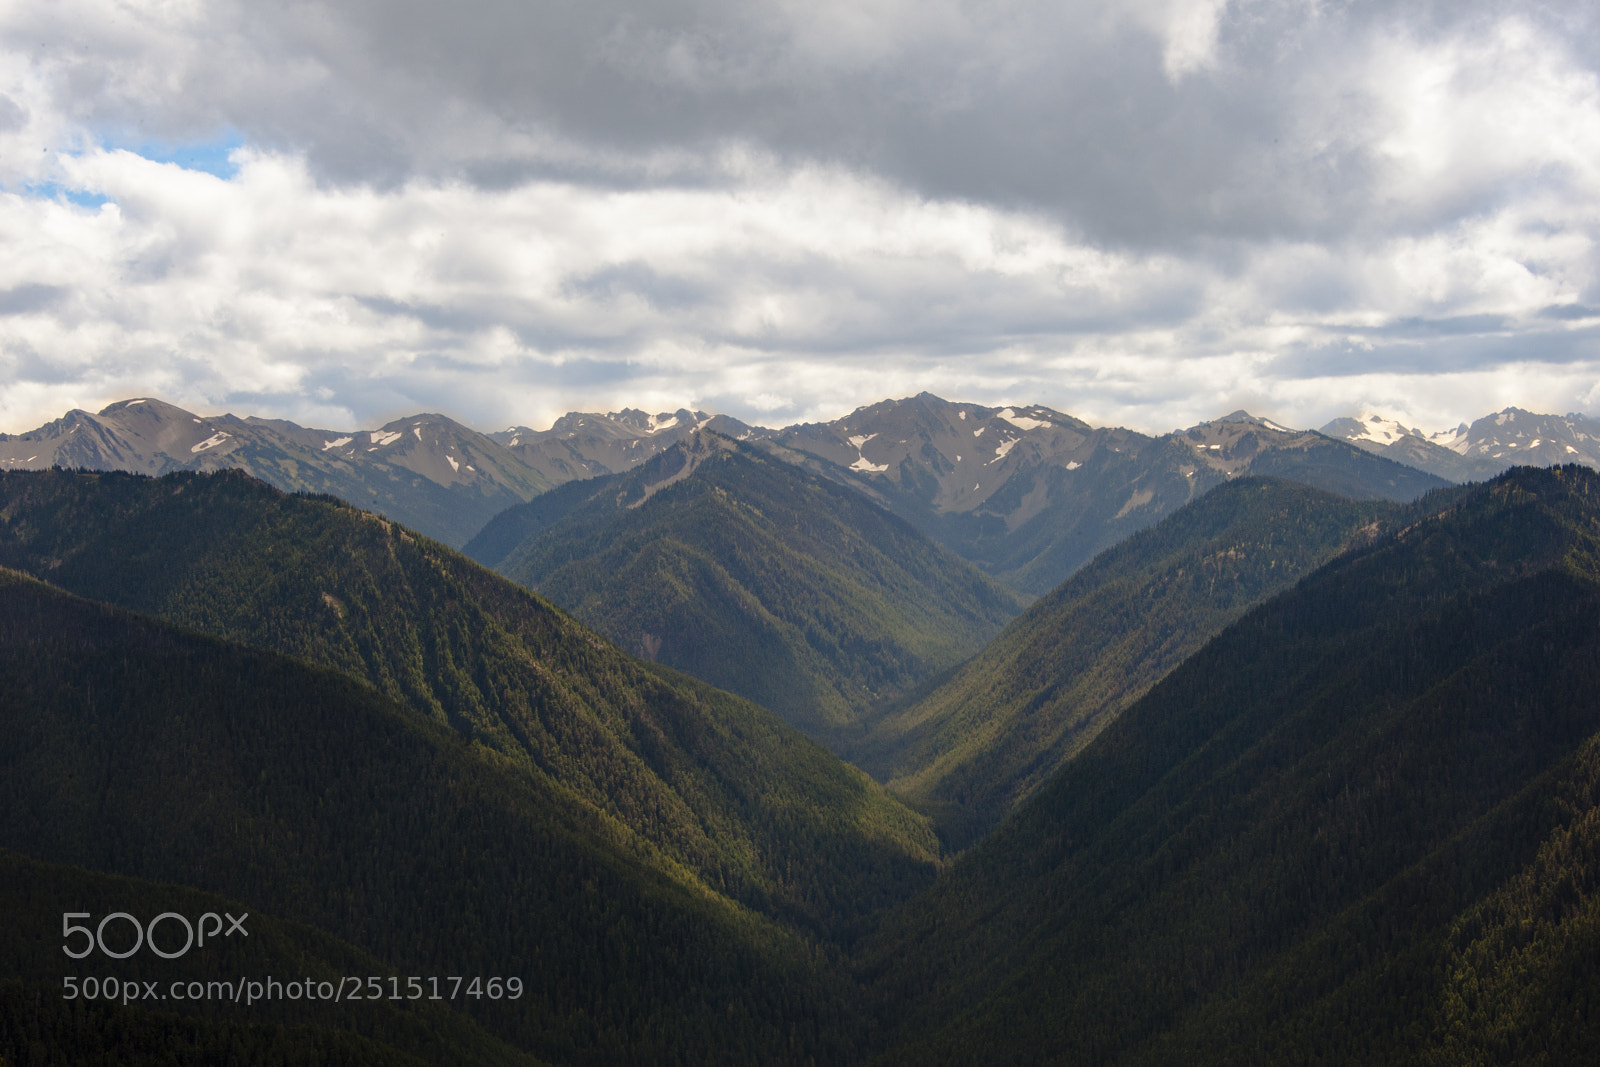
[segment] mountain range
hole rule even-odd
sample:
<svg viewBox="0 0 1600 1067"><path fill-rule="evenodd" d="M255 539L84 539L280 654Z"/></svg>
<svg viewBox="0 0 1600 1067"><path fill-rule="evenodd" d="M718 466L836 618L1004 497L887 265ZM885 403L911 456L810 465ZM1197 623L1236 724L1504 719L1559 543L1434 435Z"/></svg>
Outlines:
<svg viewBox="0 0 1600 1067"><path fill-rule="evenodd" d="M371 431L282 446L254 420L207 421L153 401L120 405L51 436L6 438L0 462L53 440L55 469L0 469L0 902L0 1057L9 1062L685 1063L1585 1063L1600 1042L1600 473L1576 462L1588 424L1506 411L1439 444L1367 416L1351 442L1238 413L1160 438L1094 428L1044 407L981 408L924 396L877 405L837 423L770 431L700 414L571 416L560 434L511 429L497 438L417 417ZM310 980L476 974L478 996L268 1005L61 997L62 921L90 914L250 913L253 938L203 954L79 964L72 982L223 982L280 970ZM308 472L389 491L394 509L510 502L452 545L312 484ZM1570 462L1460 485L1372 453L1405 437L1483 464L1559 446ZM236 467L247 462L303 481L287 493ZM74 454L148 466L143 473L85 470Z"/></svg>
<svg viewBox="0 0 1600 1067"><path fill-rule="evenodd" d="M1023 592L1042 596L1100 552L1229 479L1250 474L1287 478L1356 498L1410 500L1446 481L1313 432L1291 431L1243 412L1156 438L1120 428L1097 428L1042 406L992 408L950 403L926 393L862 408L835 422L795 427L774 435L777 442L828 462L836 476L858 486L938 542Z"/></svg>
<svg viewBox="0 0 1600 1067"><path fill-rule="evenodd" d="M1600 424L1581 416L1541 416L1511 408L1431 439L1380 416L1333 421L1319 433L1293 430L1243 412L1161 436L1095 426L1039 405L991 408L923 395L866 406L837 420L772 430L703 411L568 413L545 431L519 426L483 435L440 415L411 415L368 430L310 430L286 421L229 415L203 417L151 398L121 401L95 414L77 410L29 433L0 436L0 471L61 467L153 473L238 467L286 491L328 493L460 548L496 515L559 484L632 470L702 428L740 441L783 445L783 456L864 493L958 555L1027 595L1043 595L1096 554L1230 477L1247 473L1288 478L1355 498L1412 499L1441 482L1481 481L1518 462L1600 464Z"/></svg>
<svg viewBox="0 0 1600 1067"><path fill-rule="evenodd" d="M1580 414L1560 416L1538 414L1512 407L1444 432L1429 435L1376 414L1335 420L1322 427L1320 432L1454 482L1487 480L1514 465L1546 466L1571 463L1600 468L1600 421Z"/></svg>
<svg viewBox="0 0 1600 1067"><path fill-rule="evenodd" d="M1158 624L1201 633L1199 647L1131 702L1086 704L1099 732L1013 796L1011 814L937 875L928 823L757 707L621 653L534 598L437 544L327 498L285 496L237 472L150 477L53 471L0 475L0 541L7 568L0 575L0 865L14 876L0 1006L0 1054L169 1055L179 1045L287 1063L314 1053L359 1062L1228 1062L1255 1054L1273 1062L1578 1062L1597 1046L1600 855L1600 474L1571 465L1433 493L1412 505L1348 502L1290 483L1237 479L1145 533L1036 606L1038 622L973 662L1005 706L1048 673L1126 680L1181 654ZM248 910L262 936L249 950L173 964L147 956L111 974L158 983L288 967L329 983L357 972L518 976L519 998L355 1013L279 1003L262 1015L166 1002L58 1006L62 911ZM1119 601L1127 627L1065 663Z"/></svg>
<svg viewBox="0 0 1600 1067"><path fill-rule="evenodd" d="M495 514L553 485L493 441L441 415L420 415L393 421L376 430L347 432L307 429L285 421L226 415L206 419L155 399L136 399L113 404L96 414L75 410L48 425L22 435L0 437L0 470L60 468L127 471L155 475L184 470L241 469L288 492L325 493L388 516L447 543L461 545Z"/></svg>

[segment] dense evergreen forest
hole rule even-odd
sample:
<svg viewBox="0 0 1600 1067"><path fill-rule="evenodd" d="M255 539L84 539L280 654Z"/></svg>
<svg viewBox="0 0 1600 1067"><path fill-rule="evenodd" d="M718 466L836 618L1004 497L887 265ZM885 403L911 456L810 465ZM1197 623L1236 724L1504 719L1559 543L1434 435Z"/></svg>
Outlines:
<svg viewBox="0 0 1600 1067"><path fill-rule="evenodd" d="M760 706L626 653L550 604L439 544L328 498L283 495L239 473L146 477L59 471L0 473L0 913L0 1055L8 1063L1312 1063L1565 1064L1600 1052L1600 474L1571 467L1517 471L1405 505L1354 502L1284 482L1246 478L1217 490L1103 557L1017 619L986 652L889 712L894 744L941 772L896 782L925 807L967 802L982 818L944 824L947 841L974 845L942 859L930 820ZM343 975L519 977L521 996L255 1004L63 998L62 914L250 912L250 938L177 959L86 960L78 973L145 983L293 973L329 983ZM763 475L733 459L723 494ZM654 499L702 492L687 477Z"/></svg>
<svg viewBox="0 0 1600 1067"><path fill-rule="evenodd" d="M466 548L469 554L549 598L631 650L761 703L820 740L835 744L885 701L902 696L932 674L948 669L975 652L1022 608L1025 598L1004 588L856 492L724 437L702 431L629 473L569 485L505 513Z"/></svg>
<svg viewBox="0 0 1600 1067"><path fill-rule="evenodd" d="M1350 544L1372 540L1402 508L1390 502L1358 502L1290 482L1246 477L1224 485L1105 553L1030 608L982 651L939 685L881 716L844 753L939 820L941 834L959 847L988 831L1089 743L1108 722L1246 609L1292 584Z"/></svg>
<svg viewBox="0 0 1600 1067"><path fill-rule="evenodd" d="M926 824L859 771L838 761L766 711L699 682L627 656L538 597L437 543L330 499L285 495L237 472L162 477L56 472L0 474L7 521L0 529L0 565L16 566L71 591L232 640L306 660L362 680L425 720L443 725L598 811L721 894L816 929L833 928L922 887L930 877L938 845Z"/></svg>
<svg viewBox="0 0 1600 1067"><path fill-rule="evenodd" d="M713 1047L729 1059L766 1060L816 1054L852 1040L860 1027L837 989L835 955L813 938L708 889L698 877L560 786L339 674L85 601L19 576L0 573L0 722L4 731L0 807L8 813L2 845L31 857L218 893L322 929L383 960L375 974L517 976L526 986L524 998L463 1004L486 1029L540 1055L566 1062L662 1061ZM804 849L824 866L835 847L817 838ZM59 914L44 929L59 944Z"/></svg>
<svg viewBox="0 0 1600 1067"><path fill-rule="evenodd" d="M1580 1062L1594 1051L1600 1008L1591 920L1600 904L1600 854L1591 852L1600 736L1600 475L1572 468L1514 471L1487 485L1426 500L1396 533L1343 555L1231 626L1115 720L1023 809L882 928L865 956L878 1002L899 1020L891 1062L1307 1063ZM1495 991L1524 990L1506 1002Z"/></svg>

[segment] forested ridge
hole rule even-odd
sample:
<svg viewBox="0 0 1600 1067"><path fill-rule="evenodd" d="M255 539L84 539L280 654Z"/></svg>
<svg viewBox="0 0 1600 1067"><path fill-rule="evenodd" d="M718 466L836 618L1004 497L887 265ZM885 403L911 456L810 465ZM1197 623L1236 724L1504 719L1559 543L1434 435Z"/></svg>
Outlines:
<svg viewBox="0 0 1600 1067"><path fill-rule="evenodd" d="M1026 806L882 928L864 958L882 1009L900 1021L887 1062L1313 1063L1572 1062L1571 1053L1593 1050L1600 989L1594 984L1590 926L1600 865L1585 843L1593 836L1600 658L1600 476L1574 468L1514 471L1490 484L1426 499L1402 530L1340 557L1235 623L1123 713ZM1524 976L1533 982L1514 1002L1487 997ZM1556 882L1530 899L1537 878Z"/></svg>
<svg viewBox="0 0 1600 1067"><path fill-rule="evenodd" d="M17 1063L122 1060L368 1063L1288 1063L1567 1064L1600 1054L1600 482L1595 471L1521 469L1407 505L1357 504L1270 479L1234 482L1098 560L949 682L973 722L985 686L1014 738L1033 715L1072 713L1095 736L1030 781L1001 742L974 744L971 783L1026 782L1014 813L941 870L929 823L763 709L663 666L633 659L551 606L436 543L327 499L285 496L239 475L0 474L0 569L0 625L0 851L0 905L26 920L0 939L21 980L0 981L0 1054ZM193 974L294 965L314 972L519 974L521 999L267 1013L57 1002L62 899L99 911L243 907L262 916L251 954L183 961Z"/></svg>
<svg viewBox="0 0 1600 1067"><path fill-rule="evenodd" d="M847 748L845 754L941 820L943 833L959 846L986 832L1086 746L1112 718L1248 608L1287 587L1349 545L1378 537L1384 523L1405 513L1401 505L1376 501L1358 502L1290 482L1249 477L1228 483L1111 549L1038 601L941 685L876 720L867 736Z"/></svg>
<svg viewBox="0 0 1600 1067"><path fill-rule="evenodd" d="M897 697L975 652L1021 609L1025 601L861 495L752 447L703 431L626 474L570 484L504 514L466 548L507 576L549 597L627 648L761 703L812 735L832 743L864 722L878 703Z"/></svg>
<svg viewBox="0 0 1600 1067"><path fill-rule="evenodd" d="M23 577L0 572L0 809L8 813L1 845L40 859L219 893L323 929L384 961L388 974L519 976L529 991L521 1000L468 1005L487 1029L543 1056L566 1062L668 1061L712 1048L724 1062L828 1056L858 1030L840 993L837 955L796 929L734 903L601 811L580 803L560 786L337 673L77 599Z"/></svg>
<svg viewBox="0 0 1600 1067"><path fill-rule="evenodd" d="M73 592L344 672L605 813L622 832L639 835L721 894L819 930L849 921L926 885L938 847L926 823L869 780L758 707L633 659L537 597L443 546L331 499L284 495L238 472L141 476L50 471L0 474L0 564L18 567Z"/></svg>

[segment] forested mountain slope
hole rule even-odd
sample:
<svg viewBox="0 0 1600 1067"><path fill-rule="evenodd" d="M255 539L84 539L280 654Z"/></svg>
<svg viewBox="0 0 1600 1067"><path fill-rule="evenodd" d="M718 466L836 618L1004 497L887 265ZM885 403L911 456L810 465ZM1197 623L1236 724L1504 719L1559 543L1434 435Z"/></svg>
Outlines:
<svg viewBox="0 0 1600 1067"><path fill-rule="evenodd" d="M923 819L768 712L697 681L633 659L535 596L437 543L332 500L287 496L238 472L164 477L43 471L0 474L0 562L39 575L64 588L236 641L321 664L363 680L425 721L445 724L528 775L599 813L625 838L637 837L729 899L814 930L834 929L927 884L938 845Z"/></svg>
<svg viewBox="0 0 1600 1067"><path fill-rule="evenodd" d="M716 1061L728 1063L836 1059L858 1031L825 952L795 929L738 904L611 814L581 800L564 784L423 718L352 677L77 598L7 570L0 575L0 845L39 859L203 890L324 930L380 961L375 966L313 931L287 931L288 945L262 920L230 955L240 976L349 974L368 975L520 979L522 997L458 996L444 1016L374 1014L362 1006L303 1014L299 1021L361 1027L443 1063L506 1060L455 1013L542 1057L565 1063ZM835 795L835 837L777 834L802 850L775 858L786 867L849 858L852 810ZM46 927L3 937L27 960L27 933L52 939L48 955L61 967L62 912L90 908L90 897L62 898L31 876L29 892L46 895L28 914L56 905ZM126 887L116 909L149 920L142 903L174 911L194 894ZM146 953L126 967L86 961L77 973L160 978L173 970ZM760 811L770 823L808 824L799 796ZM215 1008L212 1018L250 1019L248 1012ZM76 893L94 888L93 879L67 878Z"/></svg>
<svg viewBox="0 0 1600 1067"><path fill-rule="evenodd" d="M943 832L958 846L989 829L1093 739L1112 718L1249 607L1290 585L1353 542L1377 537L1380 520L1401 510L1388 502L1357 502L1289 482L1248 477L1225 484L1105 552L1010 624L1002 634L930 694L880 720L850 756L897 792L940 817Z"/></svg>
<svg viewBox="0 0 1600 1067"><path fill-rule="evenodd" d="M1515 470L1484 486L1451 493L1400 531L1338 558L1228 628L1116 719L1019 812L883 930L867 962L885 1018L897 1029L895 1063L1392 1063L1586 1062L1600 1045L1600 847L1600 517L1600 475L1574 467Z"/></svg>
<svg viewBox="0 0 1600 1067"><path fill-rule="evenodd" d="M564 486L498 518L467 548L509 577L539 591L632 651L680 669L762 704L817 738L832 739L880 701L896 697L976 651L1022 608L1022 600L861 495L760 450L703 430L628 474Z"/></svg>

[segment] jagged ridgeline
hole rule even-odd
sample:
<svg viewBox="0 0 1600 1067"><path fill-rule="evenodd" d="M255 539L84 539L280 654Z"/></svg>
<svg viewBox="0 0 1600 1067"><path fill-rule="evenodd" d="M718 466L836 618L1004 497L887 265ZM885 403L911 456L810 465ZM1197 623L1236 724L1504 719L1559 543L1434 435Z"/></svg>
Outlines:
<svg viewBox="0 0 1600 1067"><path fill-rule="evenodd" d="M621 856L618 878L658 882L686 911L606 927L624 959L681 955L735 970L740 990L716 1010L766 1019L743 1046L755 1058L803 1058L851 1031L846 1019L779 1035L772 1002L818 1003L829 977L816 958L794 948L830 935L848 936L871 911L904 898L931 880L936 841L925 821L766 711L681 675L632 659L537 598L440 545L331 500L286 496L241 474L139 476L48 471L0 474L0 560L79 593L332 669L356 681L346 694L313 704L337 727L343 704L365 694L403 709L409 724L459 736L474 779L486 766L538 799L531 807L575 826L586 847ZM609 965L579 952L574 979L550 1008L566 1053L624 1055L626 1041L683 1048L724 1048L708 1036L710 999L672 1008L673 997L609 973ZM443 844L441 877L481 882L472 864L494 862L495 846L458 853ZM582 899L545 912L615 910L604 882L584 888ZM691 1000L718 986L682 976L665 981ZM673 925L701 913L713 932L702 936ZM181 709L184 669L167 672ZM285 774L297 760L290 745L280 753ZM410 775L394 770L394 785L402 789ZM340 675L321 674L313 689Z"/></svg>
<svg viewBox="0 0 1600 1067"><path fill-rule="evenodd" d="M1098 427L1037 404L999 409L946 401L925 393L863 407L832 423L795 426L776 433L776 441L828 463L835 477L847 480L942 545L1014 587L1035 595L1045 595L1095 556L1229 479L1252 474L1296 481L1352 498L1409 501L1446 484L1440 479L1312 432L1294 431L1241 411L1188 429L1153 438L1124 428Z"/></svg>
<svg viewBox="0 0 1600 1067"><path fill-rule="evenodd" d="M1030 802L882 930L868 957L877 998L895 1029L893 1063L1590 1063L1600 1045L1600 630L1600 474L1571 466L1552 470L1517 469L1489 484L1426 498L1399 531L1339 557L1229 627L1116 719Z"/></svg>
<svg viewBox="0 0 1600 1067"><path fill-rule="evenodd" d="M16 436L0 434L0 467L9 470L38 470L54 466L162 475L181 470L241 469L285 491L329 493L459 547L498 512L551 486L552 481L489 438L438 414L420 414L397 420L377 430L342 433L302 427L283 420L227 415L204 418L151 397L117 402L94 414L78 409L34 431Z"/></svg>
<svg viewBox="0 0 1600 1067"><path fill-rule="evenodd" d="M852 489L838 485L749 445L703 430L629 473L564 486L499 516L467 548L468 553L555 601L632 651L693 674L772 709L813 736L832 740L860 724L863 711L970 656L1023 606L1018 597Z"/></svg>
<svg viewBox="0 0 1600 1067"><path fill-rule="evenodd" d="M1248 477L1220 486L1100 556L1010 624L1000 636L932 692L878 719L868 737L845 754L922 808L937 815L945 838L959 848L986 832L1094 738L1107 722L1249 607L1286 588L1350 544L1378 536L1381 521L1403 511L1394 503L1346 499L1290 482Z"/></svg>

